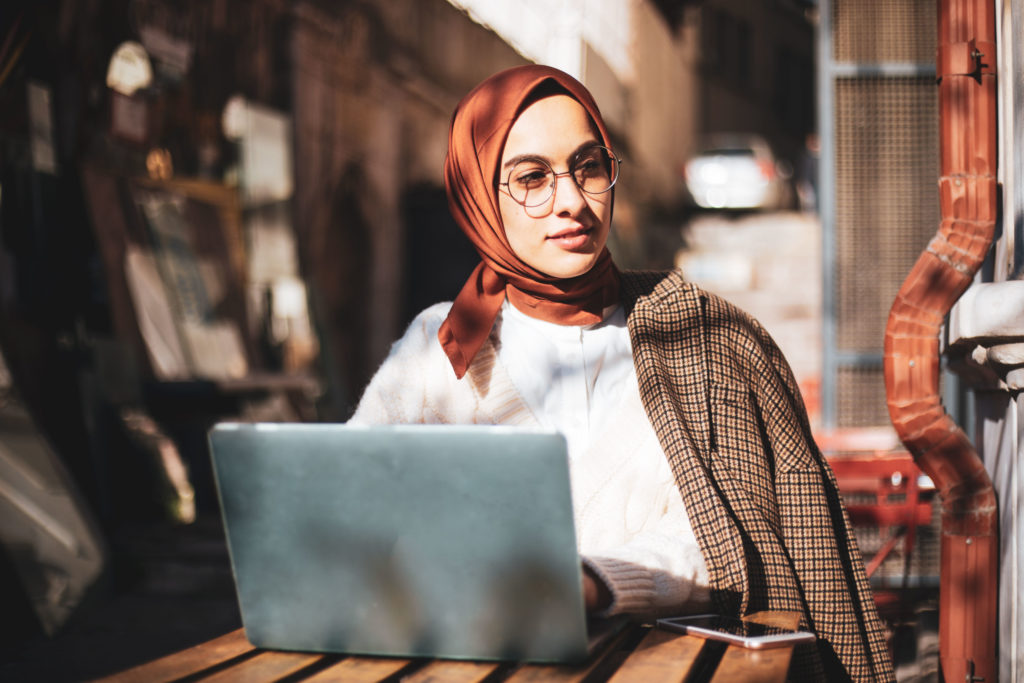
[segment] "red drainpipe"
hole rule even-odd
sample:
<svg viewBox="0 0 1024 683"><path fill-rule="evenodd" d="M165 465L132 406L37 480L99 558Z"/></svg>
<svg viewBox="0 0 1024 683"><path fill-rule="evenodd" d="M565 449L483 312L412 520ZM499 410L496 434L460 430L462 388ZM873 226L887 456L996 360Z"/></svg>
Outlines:
<svg viewBox="0 0 1024 683"><path fill-rule="evenodd" d="M937 74L939 78L940 168L940 228L908 275L893 304L886 326L884 368L889 413L899 436L922 470L933 480L943 500L940 579L940 663L945 681L996 680L998 529L995 490L972 443L942 408L939 389L939 335L943 319L972 281L993 240L997 209L996 172L995 24L993 0L938 0Z"/></svg>

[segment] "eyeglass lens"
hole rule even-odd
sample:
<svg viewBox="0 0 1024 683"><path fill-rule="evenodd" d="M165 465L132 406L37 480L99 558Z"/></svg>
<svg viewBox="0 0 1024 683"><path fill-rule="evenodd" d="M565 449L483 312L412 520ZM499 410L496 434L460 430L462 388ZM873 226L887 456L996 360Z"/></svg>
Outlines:
<svg viewBox="0 0 1024 683"><path fill-rule="evenodd" d="M527 207L539 206L550 199L554 191L556 175L547 163L539 159L520 161L513 167L508 177L508 190L514 200ZM614 184L617 179L618 167L616 158L610 150L601 146L594 146L581 151L572 162L570 171L578 187L587 194L598 194L608 191Z"/></svg>

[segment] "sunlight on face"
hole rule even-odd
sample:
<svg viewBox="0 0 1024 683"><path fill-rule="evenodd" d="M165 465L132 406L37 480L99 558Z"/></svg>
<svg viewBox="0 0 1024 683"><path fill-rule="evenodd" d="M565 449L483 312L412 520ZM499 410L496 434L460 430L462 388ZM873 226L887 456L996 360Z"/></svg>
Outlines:
<svg viewBox="0 0 1024 683"><path fill-rule="evenodd" d="M499 208L507 239L514 252L522 261L546 275L564 279L582 275L592 268L607 242L611 213L612 193L590 194L582 192L570 174L556 177L553 196L537 206L525 206L514 200L507 186L499 186ZM518 161L543 160L557 175L568 171L580 151L588 146L603 144L585 109L577 101L566 95L558 94L538 100L523 111L510 130L502 156L499 178L502 183L508 182L510 173Z"/></svg>

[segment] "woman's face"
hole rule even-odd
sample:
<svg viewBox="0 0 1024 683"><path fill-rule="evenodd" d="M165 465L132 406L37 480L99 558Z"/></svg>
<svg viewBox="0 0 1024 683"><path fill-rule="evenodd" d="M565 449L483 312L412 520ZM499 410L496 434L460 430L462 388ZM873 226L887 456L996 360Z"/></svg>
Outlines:
<svg viewBox="0 0 1024 683"><path fill-rule="evenodd" d="M500 213L507 239L513 251L524 263L549 276L564 279L582 275L592 268L606 244L610 225L612 193L588 194L581 191L570 174L556 176L553 196L537 206L527 207L514 200L505 185L499 185L498 192ZM568 172L580 149L603 143L583 106L567 95L553 95L539 100L524 110L510 130L503 152L499 174L500 183L507 182L510 171L519 161L537 159L545 161L556 174Z"/></svg>

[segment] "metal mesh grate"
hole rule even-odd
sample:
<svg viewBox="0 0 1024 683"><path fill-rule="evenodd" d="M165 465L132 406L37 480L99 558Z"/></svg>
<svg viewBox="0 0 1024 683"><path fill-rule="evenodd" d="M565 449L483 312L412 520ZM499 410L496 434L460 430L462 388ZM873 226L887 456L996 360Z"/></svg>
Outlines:
<svg viewBox="0 0 1024 683"><path fill-rule="evenodd" d="M833 5L833 35L834 59L838 62L874 63L879 62L931 63L935 60L936 37L936 0L837 0Z"/></svg>
<svg viewBox="0 0 1024 683"><path fill-rule="evenodd" d="M880 365L868 367L843 367L838 370L836 393L838 407L837 426L841 428L870 427L889 424L889 417L886 404L883 373Z"/></svg>
<svg viewBox="0 0 1024 683"><path fill-rule="evenodd" d="M886 319L893 300L914 262L938 228L939 215L938 196L937 92L932 77L907 78L863 78L838 80L835 85L836 119L836 264L837 346L839 350L867 353L881 353Z"/></svg>
<svg viewBox="0 0 1024 683"><path fill-rule="evenodd" d="M912 548L908 573L912 584L938 579L940 563L941 513L941 506L936 497L933 504L932 519L929 525L916 527L915 541ZM872 576L872 582L898 586L904 572L905 544L899 541ZM896 530L892 528L857 526L853 531L866 563L877 553ZM872 503L873 499L844 495L844 500L848 505L852 503Z"/></svg>

